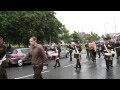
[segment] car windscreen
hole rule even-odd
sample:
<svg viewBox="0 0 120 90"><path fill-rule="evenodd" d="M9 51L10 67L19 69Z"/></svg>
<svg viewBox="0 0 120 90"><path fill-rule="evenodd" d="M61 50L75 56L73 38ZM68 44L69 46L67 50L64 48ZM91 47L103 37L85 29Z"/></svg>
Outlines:
<svg viewBox="0 0 120 90"><path fill-rule="evenodd" d="M12 50L8 52L6 53L8 54L17 54L19 52L16 50Z"/></svg>
<svg viewBox="0 0 120 90"><path fill-rule="evenodd" d="M21 49L21 51L23 54L27 54L29 51L29 49Z"/></svg>

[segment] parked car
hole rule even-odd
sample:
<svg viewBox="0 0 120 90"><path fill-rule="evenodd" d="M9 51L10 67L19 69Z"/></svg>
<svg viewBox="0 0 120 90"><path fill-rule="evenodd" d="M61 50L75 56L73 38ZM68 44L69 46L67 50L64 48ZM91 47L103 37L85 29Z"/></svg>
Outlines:
<svg viewBox="0 0 120 90"><path fill-rule="evenodd" d="M21 66L25 63L31 63L31 60L29 59L25 61L22 63L23 62L19 63L18 61L24 57L29 51L29 48L16 48L18 49L14 49L11 51L6 53L6 58L7 58L9 62L7 63L12 64L18 64L16 65Z"/></svg>
<svg viewBox="0 0 120 90"><path fill-rule="evenodd" d="M68 58L69 56L69 51L62 48L61 50L60 57L60 58L64 58L64 57ZM48 59L52 60L53 59L53 55L55 52L51 50L49 51L48 52Z"/></svg>

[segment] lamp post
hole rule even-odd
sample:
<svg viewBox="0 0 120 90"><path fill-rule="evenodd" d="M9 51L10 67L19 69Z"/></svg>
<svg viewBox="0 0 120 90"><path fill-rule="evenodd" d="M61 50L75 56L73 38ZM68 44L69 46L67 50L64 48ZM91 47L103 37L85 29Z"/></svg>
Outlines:
<svg viewBox="0 0 120 90"><path fill-rule="evenodd" d="M114 15L114 19L115 29L115 34L116 32L116 26L115 17Z"/></svg>
<svg viewBox="0 0 120 90"><path fill-rule="evenodd" d="M105 37L107 35L106 30L106 24L110 24L108 23L104 23L105 33Z"/></svg>

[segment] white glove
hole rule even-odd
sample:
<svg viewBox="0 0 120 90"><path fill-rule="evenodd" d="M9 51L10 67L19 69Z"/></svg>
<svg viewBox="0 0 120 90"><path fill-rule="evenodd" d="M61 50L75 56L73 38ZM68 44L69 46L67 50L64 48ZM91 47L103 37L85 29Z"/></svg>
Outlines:
<svg viewBox="0 0 120 90"><path fill-rule="evenodd" d="M43 66L43 71L47 69L47 66Z"/></svg>
<svg viewBox="0 0 120 90"><path fill-rule="evenodd" d="M5 56L2 60L4 60L2 61L6 60Z"/></svg>

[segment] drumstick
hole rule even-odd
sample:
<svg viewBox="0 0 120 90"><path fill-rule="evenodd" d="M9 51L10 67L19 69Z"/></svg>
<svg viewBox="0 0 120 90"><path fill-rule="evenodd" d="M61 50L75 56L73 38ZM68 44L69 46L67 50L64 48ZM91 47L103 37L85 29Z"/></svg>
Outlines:
<svg viewBox="0 0 120 90"><path fill-rule="evenodd" d="M109 53L109 52L104 42L104 46L107 52Z"/></svg>
<svg viewBox="0 0 120 90"><path fill-rule="evenodd" d="M75 48L78 54L78 50L75 45Z"/></svg>

